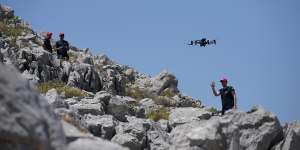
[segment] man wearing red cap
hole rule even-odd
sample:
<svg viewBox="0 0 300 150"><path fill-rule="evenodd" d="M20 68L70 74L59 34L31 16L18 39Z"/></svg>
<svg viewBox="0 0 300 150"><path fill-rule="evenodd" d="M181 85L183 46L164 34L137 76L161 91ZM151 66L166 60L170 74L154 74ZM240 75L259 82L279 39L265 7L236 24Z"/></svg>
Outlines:
<svg viewBox="0 0 300 150"><path fill-rule="evenodd" d="M52 33L51 32L47 32L46 38L44 39L43 48L49 52L52 53L52 50L51 41L50 41L52 37Z"/></svg>
<svg viewBox="0 0 300 150"><path fill-rule="evenodd" d="M60 40L56 42L57 55L58 59L67 58L65 59L69 60L68 49L69 51L69 43L65 40L64 39L64 33L62 32L59 34Z"/></svg>
<svg viewBox="0 0 300 150"><path fill-rule="evenodd" d="M215 89L215 83L216 82L212 81L211 85L213 93L216 96L221 96L222 104L222 114L223 116L226 110L232 109L236 110L237 109L236 94L234 88L231 86L229 86L227 85L228 81L226 78L222 78L220 81L222 85L222 88L221 88L218 93Z"/></svg>

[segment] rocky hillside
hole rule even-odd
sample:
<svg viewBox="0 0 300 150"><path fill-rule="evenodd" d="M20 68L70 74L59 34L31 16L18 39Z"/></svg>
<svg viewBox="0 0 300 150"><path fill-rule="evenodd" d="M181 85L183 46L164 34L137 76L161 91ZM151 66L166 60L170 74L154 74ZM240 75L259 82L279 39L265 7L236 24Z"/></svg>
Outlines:
<svg viewBox="0 0 300 150"><path fill-rule="evenodd" d="M71 46L69 61L60 60L56 58L56 54L49 53L43 49L42 44L44 33L35 33L26 22L14 15L14 11L8 6L0 5L0 51L0 137L0 150L90 150L117 150L121 149L143 150L221 150L300 150L300 122L292 122L282 126L275 115L260 106L256 106L247 112L230 112L223 116L216 115L212 110L201 105L200 101L184 95L177 88L178 81L172 73L165 71L154 77L143 74L128 66L119 64L111 60L105 55L92 55L88 49L82 49Z"/></svg>

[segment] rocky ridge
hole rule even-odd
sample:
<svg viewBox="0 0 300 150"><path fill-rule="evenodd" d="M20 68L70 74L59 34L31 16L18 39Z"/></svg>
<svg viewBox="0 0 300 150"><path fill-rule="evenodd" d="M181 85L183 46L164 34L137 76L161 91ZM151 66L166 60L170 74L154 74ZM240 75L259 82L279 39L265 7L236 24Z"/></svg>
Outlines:
<svg viewBox="0 0 300 150"><path fill-rule="evenodd" d="M158 149L224 150L270 150L295 150L300 148L300 122L288 123L282 127L276 116L262 107L257 105L247 112L230 112L223 116L214 115L208 108L201 105L200 101L184 95L177 87L178 83L176 76L167 71L163 71L158 75L153 77L143 74L128 66L119 64L111 60L105 55L94 55L87 49L81 49L71 45L70 56L70 61L63 61L56 58L56 53L52 54L42 49L43 33L35 33L27 23L14 15L14 11L8 6L0 5L0 27L1 31L0 44L0 77L0 115L0 149L30 149L61 150L66 149L70 150L119 149L130 149L134 150L149 149L154 150Z"/></svg>

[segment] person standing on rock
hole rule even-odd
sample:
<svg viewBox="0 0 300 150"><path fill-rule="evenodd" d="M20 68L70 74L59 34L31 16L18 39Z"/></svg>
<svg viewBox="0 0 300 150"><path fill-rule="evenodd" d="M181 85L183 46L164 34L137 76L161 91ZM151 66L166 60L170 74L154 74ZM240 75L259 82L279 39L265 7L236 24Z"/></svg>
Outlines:
<svg viewBox="0 0 300 150"><path fill-rule="evenodd" d="M52 33L51 32L47 32L46 38L44 39L43 48L49 52L52 53L53 52L52 48L51 41L50 41L52 37Z"/></svg>
<svg viewBox="0 0 300 150"><path fill-rule="evenodd" d="M234 88L231 86L229 86L227 85L228 81L226 78L222 78L220 81L222 85L222 88L221 88L218 93L215 88L215 83L216 82L212 81L211 86L213 93L216 96L221 96L222 104L222 115L224 115L225 111L229 110L230 109L236 110L237 109L237 105L236 94Z"/></svg>
<svg viewBox="0 0 300 150"><path fill-rule="evenodd" d="M64 39L64 33L61 33L59 34L60 40L56 42L57 58L60 59L67 58L65 59L69 60L69 54L68 56L69 47L69 43L65 40Z"/></svg>

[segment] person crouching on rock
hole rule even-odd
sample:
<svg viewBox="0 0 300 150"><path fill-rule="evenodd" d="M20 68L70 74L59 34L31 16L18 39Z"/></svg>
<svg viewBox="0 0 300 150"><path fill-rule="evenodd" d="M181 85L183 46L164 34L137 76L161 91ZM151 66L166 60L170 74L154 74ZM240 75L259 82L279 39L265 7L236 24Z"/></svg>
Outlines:
<svg viewBox="0 0 300 150"><path fill-rule="evenodd" d="M222 104L222 115L224 115L225 111L229 110L230 109L236 110L237 109L237 105L236 94L234 88L231 86L229 86L227 85L228 81L226 78L222 78L220 81L222 85L222 88L221 88L218 93L215 89L215 83L216 82L212 81L211 86L213 93L216 96L221 96Z"/></svg>
<svg viewBox="0 0 300 150"><path fill-rule="evenodd" d="M60 59L67 58L65 59L69 60L69 54L68 56L69 47L69 43L65 40L64 39L64 33L61 33L59 34L60 40L56 42L57 58Z"/></svg>
<svg viewBox="0 0 300 150"><path fill-rule="evenodd" d="M43 48L49 52L52 53L53 51L52 50L51 41L50 41L52 37L52 33L51 32L47 32L46 38L44 39Z"/></svg>

